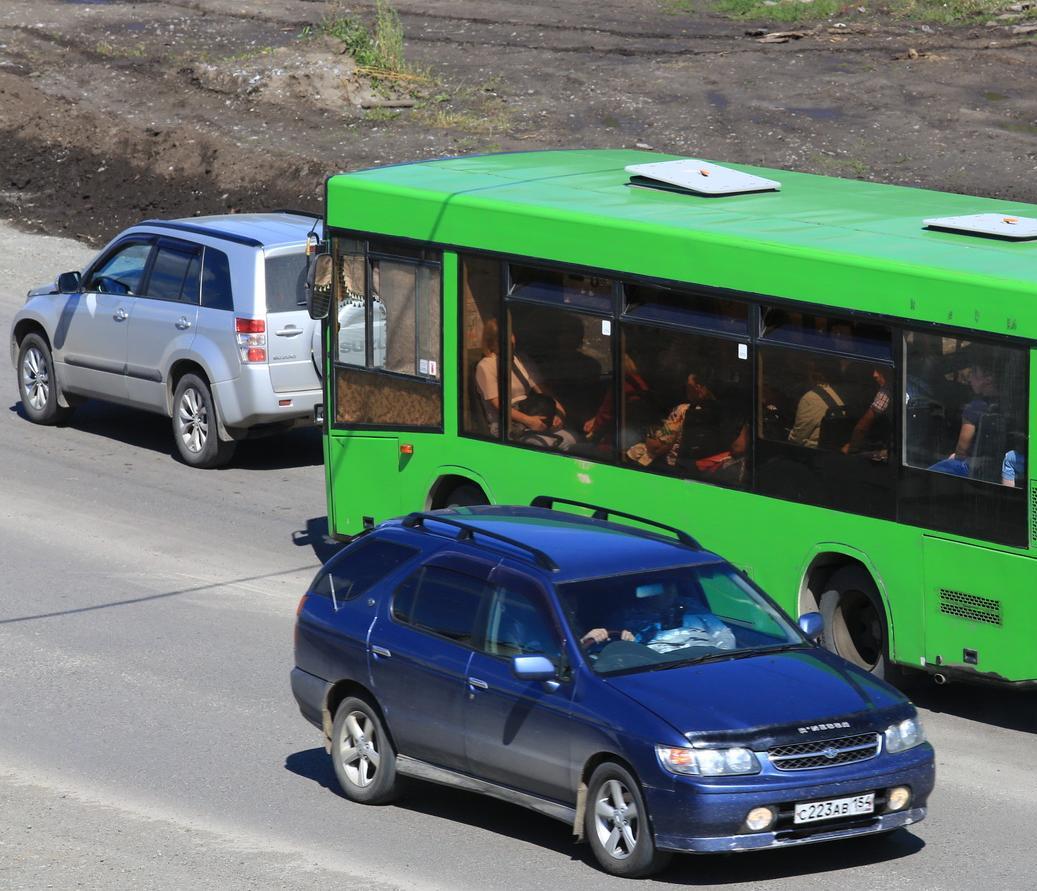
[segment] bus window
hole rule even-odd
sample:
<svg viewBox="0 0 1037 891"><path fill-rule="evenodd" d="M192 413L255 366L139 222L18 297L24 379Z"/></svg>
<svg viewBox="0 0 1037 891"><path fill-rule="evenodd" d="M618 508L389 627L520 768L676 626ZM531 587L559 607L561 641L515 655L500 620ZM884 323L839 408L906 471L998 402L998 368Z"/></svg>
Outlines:
<svg viewBox="0 0 1037 891"><path fill-rule="evenodd" d="M1012 485L1024 482L1028 439L1028 354L1022 349L1004 346L996 347L964 339L910 331L905 337L905 377L904 414L905 462L908 466L993 483Z"/></svg>
<svg viewBox="0 0 1037 891"><path fill-rule="evenodd" d="M894 368L883 362L870 362L799 349L763 346L758 349L758 411L756 459L757 489L766 495L873 516L893 516L894 479L889 462L892 439Z"/></svg>
<svg viewBox="0 0 1037 891"><path fill-rule="evenodd" d="M870 358L891 361L891 333L888 327L860 321L771 307L764 310L762 338L772 342L830 351L854 354Z"/></svg>
<svg viewBox="0 0 1037 891"><path fill-rule="evenodd" d="M509 268L509 296L524 299L583 308L611 314L613 307L613 289L611 280L586 273L550 269L512 264Z"/></svg>
<svg viewBox="0 0 1037 891"><path fill-rule="evenodd" d="M384 306L384 352L376 349L370 366L402 374L439 378L439 270L411 262L378 258L370 260L372 307Z"/></svg>
<svg viewBox="0 0 1037 891"><path fill-rule="evenodd" d="M497 389L500 361L500 333L498 319L501 308L501 288L503 269L501 262L475 256L461 256L461 303L462 331L458 373L462 380L463 404L460 411L462 431L470 435L500 439L500 397Z"/></svg>
<svg viewBox="0 0 1037 891"><path fill-rule="evenodd" d="M526 445L562 451L592 452L596 457L611 458L614 448L610 442L588 442L586 435L587 424L604 408L612 408L612 323L607 319L536 304L513 302L509 304L511 388L511 412L507 420L509 438Z"/></svg>
<svg viewBox="0 0 1037 891"><path fill-rule="evenodd" d="M355 240L342 238L335 241L337 274L336 278L337 290L337 333L335 361L344 364L366 366L366 276L363 243ZM384 339L384 308L377 328Z"/></svg>
<svg viewBox="0 0 1037 891"><path fill-rule="evenodd" d="M629 324L623 327L622 351L624 367L621 445L623 462L629 466L727 485L745 486L748 480L747 459L751 413L751 371L747 344L669 329Z"/></svg>
<svg viewBox="0 0 1037 891"><path fill-rule="evenodd" d="M699 293L693 291L626 283L623 286L625 302L625 315L633 318L742 334L748 334L748 305Z"/></svg>

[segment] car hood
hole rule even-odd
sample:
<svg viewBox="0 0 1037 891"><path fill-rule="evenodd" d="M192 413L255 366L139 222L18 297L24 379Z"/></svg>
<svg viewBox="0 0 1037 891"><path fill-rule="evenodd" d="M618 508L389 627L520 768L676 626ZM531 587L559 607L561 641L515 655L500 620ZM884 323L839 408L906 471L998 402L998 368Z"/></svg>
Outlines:
<svg viewBox="0 0 1037 891"><path fill-rule="evenodd" d="M27 294L27 299L38 296L57 293L56 279L48 284L36 286L30 289Z"/></svg>
<svg viewBox="0 0 1037 891"><path fill-rule="evenodd" d="M886 683L819 648L774 653L604 678L605 682L643 705L690 739L757 740L768 742L810 734L836 736L882 728L886 723L914 711L904 696Z"/></svg>

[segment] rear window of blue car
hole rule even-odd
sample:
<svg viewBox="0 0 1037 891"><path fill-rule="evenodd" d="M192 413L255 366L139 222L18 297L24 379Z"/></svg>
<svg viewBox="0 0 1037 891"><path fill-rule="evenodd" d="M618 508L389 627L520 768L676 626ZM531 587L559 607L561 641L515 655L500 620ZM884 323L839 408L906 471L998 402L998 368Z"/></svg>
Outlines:
<svg viewBox="0 0 1037 891"><path fill-rule="evenodd" d="M434 566L424 568L404 581L394 594L392 614L397 621L440 636L467 646L473 646L476 638L476 621L484 601L492 592L492 588L485 582L465 574Z"/></svg>
<svg viewBox="0 0 1037 891"><path fill-rule="evenodd" d="M418 553L417 549L393 542L376 539L362 539L338 554L319 572L310 588L310 594L333 599L337 605L357 597L364 593Z"/></svg>

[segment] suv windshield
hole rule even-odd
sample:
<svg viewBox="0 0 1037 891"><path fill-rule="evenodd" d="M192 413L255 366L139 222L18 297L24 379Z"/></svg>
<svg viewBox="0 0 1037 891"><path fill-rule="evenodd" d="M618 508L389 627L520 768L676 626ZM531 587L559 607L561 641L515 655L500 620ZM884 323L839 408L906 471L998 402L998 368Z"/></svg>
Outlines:
<svg viewBox="0 0 1037 891"><path fill-rule="evenodd" d="M690 663L742 657L758 653L807 645L801 633L785 616L729 565L722 563L641 573L563 584L557 589L575 640L579 640L590 665L599 674L664 669Z"/></svg>

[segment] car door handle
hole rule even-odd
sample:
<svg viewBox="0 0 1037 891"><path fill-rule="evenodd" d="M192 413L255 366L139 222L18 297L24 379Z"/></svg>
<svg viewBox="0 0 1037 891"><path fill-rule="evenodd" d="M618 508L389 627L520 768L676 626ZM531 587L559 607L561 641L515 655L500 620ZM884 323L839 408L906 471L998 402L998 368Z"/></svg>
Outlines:
<svg viewBox="0 0 1037 891"><path fill-rule="evenodd" d="M391 657L391 651L383 647L374 645L370 648L375 655L385 658Z"/></svg>
<svg viewBox="0 0 1037 891"><path fill-rule="evenodd" d="M186 330L190 328L192 323L184 316L179 317L175 323L175 327L180 330Z"/></svg>
<svg viewBox="0 0 1037 891"><path fill-rule="evenodd" d="M302 328L291 326L275 331L278 336L291 337L304 333Z"/></svg>
<svg viewBox="0 0 1037 891"><path fill-rule="evenodd" d="M116 321L125 321L129 315L127 311L121 307L116 309L113 315L113 319Z"/></svg>
<svg viewBox="0 0 1037 891"><path fill-rule="evenodd" d="M484 681L480 679L474 677L470 677L466 680L471 687L483 690L488 690L488 684Z"/></svg>

